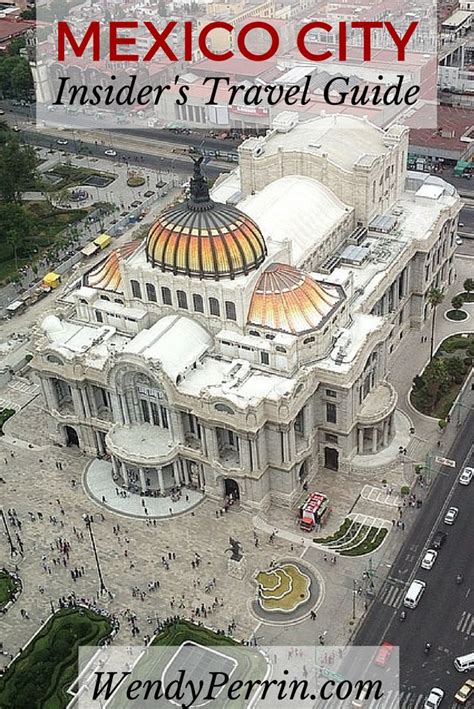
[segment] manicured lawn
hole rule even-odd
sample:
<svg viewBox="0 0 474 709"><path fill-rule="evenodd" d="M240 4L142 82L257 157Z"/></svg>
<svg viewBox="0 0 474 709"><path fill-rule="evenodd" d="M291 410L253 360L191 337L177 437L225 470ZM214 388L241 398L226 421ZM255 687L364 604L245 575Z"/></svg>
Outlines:
<svg viewBox="0 0 474 709"><path fill-rule="evenodd" d="M461 309L455 310L456 309L451 309L446 312L446 316L449 320L456 321L461 321L467 319L467 312Z"/></svg>
<svg viewBox="0 0 474 709"><path fill-rule="evenodd" d="M81 609L59 610L24 649L22 654L12 664L0 679L0 706L10 709L63 709L72 698L65 692L77 676L78 648L82 645L97 645L110 634L112 627L110 619L96 614L89 610Z"/></svg>
<svg viewBox="0 0 474 709"><path fill-rule="evenodd" d="M427 366L422 374L414 379L414 386L410 396L412 405L423 414L443 420L448 414L462 387L466 377L471 368L474 355L474 335L463 336L459 335L453 335L442 342L435 354L433 362L439 361L443 362L445 367L455 364L457 365L455 372L447 370L442 381L437 382L438 386L433 396L430 391L430 383L427 379L426 374L431 365Z"/></svg>
<svg viewBox="0 0 474 709"><path fill-rule="evenodd" d="M16 584L15 579L6 572L0 570L0 608L3 608L11 599L16 588Z"/></svg>
<svg viewBox="0 0 474 709"><path fill-rule="evenodd" d="M0 435L3 435L3 426L6 421L12 416L16 413L14 409L3 409L1 410L0 411Z"/></svg>
<svg viewBox="0 0 474 709"><path fill-rule="evenodd" d="M116 179L116 175L99 171L86 167L81 167L64 164L56 164L49 172L54 174L54 176L60 176L61 179L52 186L45 180L43 180L42 190L57 191L69 187L83 185L87 179L92 176L102 176L108 178L112 181Z"/></svg>
<svg viewBox="0 0 474 709"><path fill-rule="evenodd" d="M464 302L469 303L473 303L474 301L474 292L467 292L465 291L460 294Z"/></svg>
<svg viewBox="0 0 474 709"><path fill-rule="evenodd" d="M212 648L236 660L240 666L236 671L236 676L243 680L249 680L257 677L263 679L267 671L267 664L263 656L251 648L244 648L238 642L227 636L189 622L181 621L167 625L157 636L151 645L156 649L141 659L128 681L150 679L159 682L163 677L163 671L177 651L177 647L186 643L193 643L200 646ZM129 709L134 703L127 699L124 692L118 690L111 700L110 709ZM208 705L230 709L244 709L249 703L245 703L242 698L231 701L220 699ZM189 666L183 665L180 669L185 671L195 681L195 669L190 661ZM163 700L156 701L156 706L180 706ZM147 702L143 703L139 700L135 703L140 706L153 706L152 694ZM203 672L217 670L215 666L209 667L205 663L202 668ZM209 677L204 674L201 678L205 683L209 681ZM176 647L176 650L170 651L168 647ZM201 705L197 703L192 706Z"/></svg>

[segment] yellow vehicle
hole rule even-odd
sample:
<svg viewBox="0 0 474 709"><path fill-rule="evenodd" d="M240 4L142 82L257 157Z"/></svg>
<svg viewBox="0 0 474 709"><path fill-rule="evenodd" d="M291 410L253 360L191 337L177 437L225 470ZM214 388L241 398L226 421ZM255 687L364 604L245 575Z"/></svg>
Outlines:
<svg viewBox="0 0 474 709"><path fill-rule="evenodd" d="M466 704L470 698L474 696L474 678L470 678L465 682L455 695L455 699L458 703L462 704Z"/></svg>

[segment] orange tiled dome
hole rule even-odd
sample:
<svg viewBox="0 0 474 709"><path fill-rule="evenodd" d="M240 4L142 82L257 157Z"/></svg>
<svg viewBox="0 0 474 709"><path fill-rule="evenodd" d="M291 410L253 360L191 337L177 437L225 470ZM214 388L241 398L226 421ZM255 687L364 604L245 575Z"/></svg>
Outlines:
<svg viewBox="0 0 474 709"><path fill-rule="evenodd" d="M150 230L147 238L146 251L148 261L162 270L207 279L233 278L238 275L248 273L258 267L266 257L267 250L262 234L253 220L234 206L217 203L210 199L207 182L201 171L200 161L195 161L194 175L191 179L190 196L186 202L165 210Z"/></svg>
<svg viewBox="0 0 474 709"><path fill-rule="evenodd" d="M84 280L84 285L103 290L122 293L122 280L120 268L120 261L125 260L135 252L141 242L137 240L126 243L121 247L113 251L101 262L85 275Z"/></svg>
<svg viewBox="0 0 474 709"><path fill-rule="evenodd" d="M253 293L248 315L248 323L259 326L294 334L298 334L318 328L344 297L342 288L317 282L309 275L287 264L273 263L262 273Z"/></svg>

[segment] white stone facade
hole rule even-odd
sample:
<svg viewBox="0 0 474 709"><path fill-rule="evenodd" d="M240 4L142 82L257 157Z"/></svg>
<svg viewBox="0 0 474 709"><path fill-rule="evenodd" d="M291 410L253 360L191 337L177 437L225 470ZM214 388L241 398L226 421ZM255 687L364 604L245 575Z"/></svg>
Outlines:
<svg viewBox="0 0 474 709"><path fill-rule="evenodd" d="M56 420L58 441L77 445L87 453L111 457L116 483L147 495L168 494L174 487L193 486L218 500L231 493L249 508L263 509L272 503L290 506L301 494L302 482L323 467L349 471L353 455L375 454L390 444L394 436L397 395L387 378L390 354L410 327L417 327L430 315L426 297L431 287L441 287L454 279L453 257L460 200L453 188L439 179L405 171L409 130L395 125L386 132L356 118L324 116L299 126L294 115L285 113L265 138L247 140L241 147L239 170L218 180L212 195L216 201L231 201L259 224L257 195L281 178L290 178L284 189L300 184L316 201L316 206L293 199L286 204L288 223L284 237L267 212L261 215L268 256L253 272L230 279L199 279L152 267L143 244L120 261L120 286L113 290L81 284L67 296L68 310L61 320L50 315L38 330L33 367L37 372L48 408ZM286 264L338 298L315 327L297 331L248 322L249 310L262 275L275 264ZM320 225L314 219L318 207L326 211Z"/></svg>

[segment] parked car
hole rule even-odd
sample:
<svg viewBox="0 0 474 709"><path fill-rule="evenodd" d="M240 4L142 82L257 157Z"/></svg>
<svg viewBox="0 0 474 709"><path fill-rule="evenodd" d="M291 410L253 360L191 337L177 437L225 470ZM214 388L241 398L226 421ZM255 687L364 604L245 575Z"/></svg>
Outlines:
<svg viewBox="0 0 474 709"><path fill-rule="evenodd" d="M443 545L444 545L446 541L448 536L447 533L441 530L438 530L435 534L432 540L431 547L436 550L440 550Z"/></svg>
<svg viewBox="0 0 474 709"><path fill-rule="evenodd" d="M463 242L462 238L458 237L456 237L456 244L457 246L461 246L463 243Z"/></svg>
<svg viewBox="0 0 474 709"><path fill-rule="evenodd" d="M444 697L444 691L437 687L433 687L430 692L429 696L426 699L424 703L424 709L437 709L440 705Z"/></svg>
<svg viewBox="0 0 474 709"><path fill-rule="evenodd" d="M462 704L466 704L470 698L474 696L474 678L470 678L465 682L455 695L455 699L458 703Z"/></svg>
<svg viewBox="0 0 474 709"><path fill-rule="evenodd" d="M462 485L469 485L474 475L474 468L470 467L465 467L461 473L459 479L459 483Z"/></svg>
<svg viewBox="0 0 474 709"><path fill-rule="evenodd" d="M444 523L448 525L453 525L457 518L459 513L459 509L457 507L451 506L448 510L444 518Z"/></svg>
<svg viewBox="0 0 474 709"><path fill-rule="evenodd" d="M59 145L63 146L68 145L68 140L66 139L57 139L56 143Z"/></svg>
<svg viewBox="0 0 474 709"><path fill-rule="evenodd" d="M117 156L117 152L115 150L111 149L108 149L104 151L104 153L106 156L115 157Z"/></svg>
<svg viewBox="0 0 474 709"><path fill-rule="evenodd" d="M432 549L428 549L425 554L421 563L422 568L427 570L431 570L437 558L438 554L437 550Z"/></svg>

